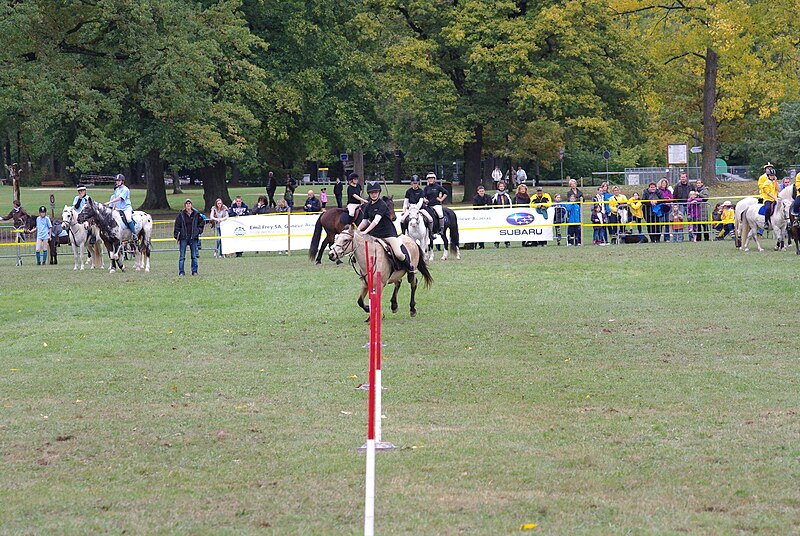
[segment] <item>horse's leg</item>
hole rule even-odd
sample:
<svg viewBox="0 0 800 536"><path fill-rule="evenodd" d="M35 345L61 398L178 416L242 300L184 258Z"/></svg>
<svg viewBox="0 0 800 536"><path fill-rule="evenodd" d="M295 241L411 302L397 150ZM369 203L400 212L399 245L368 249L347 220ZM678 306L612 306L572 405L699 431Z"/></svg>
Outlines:
<svg viewBox="0 0 800 536"><path fill-rule="evenodd" d="M449 241L447 237L446 229L442 229L440 235L443 242L443 254L441 260L445 261L448 259L449 247Z"/></svg>
<svg viewBox="0 0 800 536"><path fill-rule="evenodd" d="M747 222L747 218L746 214L742 217L743 221L740 225L740 239L741 241L740 250L745 252L749 251L748 247L750 236L750 232L749 225Z"/></svg>
<svg viewBox="0 0 800 536"><path fill-rule="evenodd" d="M394 284L394 288L391 299L391 312L396 313L398 309L397 296L400 288L401 282L399 281Z"/></svg>
<svg viewBox="0 0 800 536"><path fill-rule="evenodd" d="M369 304L364 304L364 298L366 295L368 290L366 281L362 280L361 290L357 301L358 305L366 312L369 313L370 311Z"/></svg>
<svg viewBox="0 0 800 536"><path fill-rule="evenodd" d="M415 295L418 281L416 275L412 279L410 283L411 290L410 293L410 316L415 317L417 313L416 308Z"/></svg>

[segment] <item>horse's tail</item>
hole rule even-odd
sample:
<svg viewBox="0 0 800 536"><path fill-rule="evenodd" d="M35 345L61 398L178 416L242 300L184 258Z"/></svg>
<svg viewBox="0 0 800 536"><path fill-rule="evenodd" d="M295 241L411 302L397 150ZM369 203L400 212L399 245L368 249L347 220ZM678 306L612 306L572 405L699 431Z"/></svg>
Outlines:
<svg viewBox="0 0 800 536"><path fill-rule="evenodd" d="M451 253L456 254L458 251L458 247L460 242L458 225L456 215L453 210L448 208L448 213L450 236L450 249Z"/></svg>
<svg viewBox="0 0 800 536"><path fill-rule="evenodd" d="M316 257L319 247L323 225L322 224L322 216L325 214L321 214L317 220L309 249L309 259L313 261Z"/></svg>
<svg viewBox="0 0 800 536"><path fill-rule="evenodd" d="M425 261L425 255L421 247L417 243L417 247L419 252L419 258L417 267L417 271L423 276L424 284L425 288L429 288L433 282L433 278L429 270Z"/></svg>

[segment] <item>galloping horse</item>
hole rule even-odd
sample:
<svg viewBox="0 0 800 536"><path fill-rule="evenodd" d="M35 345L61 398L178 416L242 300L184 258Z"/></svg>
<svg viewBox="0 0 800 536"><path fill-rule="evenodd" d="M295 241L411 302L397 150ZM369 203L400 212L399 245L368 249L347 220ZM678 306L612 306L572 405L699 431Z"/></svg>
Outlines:
<svg viewBox="0 0 800 536"><path fill-rule="evenodd" d="M439 234L443 242L443 254L441 260L448 260L448 250L454 254L460 260L460 251L458 246L460 241L459 232L456 214L453 210L445 206L442 206L443 213L445 220L445 229L439 229ZM438 217L432 207L423 207L431 216L434 222L439 222ZM433 249L433 238L431 235L430 244L430 248ZM447 237L449 230L449 239ZM438 223L433 224L438 226Z"/></svg>
<svg viewBox="0 0 800 536"><path fill-rule="evenodd" d="M315 260L316 264L321 264L321 259L326 246L330 248L339 233L340 233L350 225L348 214L346 209L342 208L331 208L324 211L317 220L309 249L309 259ZM383 196L382 199L389 209L392 221L396 220L393 198L389 196ZM326 234L325 240L320 246L321 235L323 228ZM341 263L341 260L337 259L337 264Z"/></svg>
<svg viewBox="0 0 800 536"><path fill-rule="evenodd" d="M109 272L114 273L117 266L124 272L122 251L124 243L134 238L128 226L123 223L119 211L111 209L100 203L95 202L91 197L87 197L87 202L78 216L78 223L82 224L93 218L98 228L102 239L109 253L111 263ZM135 266L136 272L143 268L146 272L150 272L150 261L151 239L153 223L150 215L141 211L133 211L133 218L135 222L136 232L139 242L136 255Z"/></svg>
<svg viewBox="0 0 800 536"><path fill-rule="evenodd" d="M404 226L406 229L405 233L419 244L421 248L423 256L430 263L433 259L434 255L432 247L432 242L430 230L422 213L420 207L416 204L411 204L407 212Z"/></svg>
<svg viewBox="0 0 800 536"><path fill-rule="evenodd" d="M740 248L743 251L749 251L748 244L752 235L755 239L759 252L763 251L757 231L759 228L763 228L765 224L765 217L758 213L763 204L750 204L741 214L740 231L741 231L743 242ZM783 241L789 219L789 214L792 202L789 200L783 199L779 199L774 212L770 220L770 225L776 238L776 245L775 250L785 250L785 244ZM739 207L737 203L737 213Z"/></svg>
<svg viewBox="0 0 800 536"><path fill-rule="evenodd" d="M330 250L329 256L330 260L337 260L349 253L354 252L354 263L358 263L358 271L361 281L361 289L357 302L364 311L369 312L369 306L363 302L368 290L367 285L366 251L365 244L368 244L370 256L375 258L374 263L375 270L381 274L381 281L383 286L390 283L395 284L391 299L391 309L394 314L398 311L397 296L403 277L407 274L406 270L394 270L388 254L382 246L373 237L356 232L353 225L339 234ZM431 286L433 279L427 267L421 247L416 244L408 235L399 235L411 257L411 263L423 277L426 288ZM413 318L417 314L415 296L418 281L415 273L409 273L408 277L411 288L410 307L410 314Z"/></svg>
<svg viewBox="0 0 800 536"><path fill-rule="evenodd" d="M81 270L84 270L83 254L84 250L90 251L91 269L95 269L99 261L100 268L104 268L101 245L99 241L99 233L96 227L83 224L78 224L78 212L70 205L66 205L63 210L62 215L63 224L67 227L74 257L74 270L78 270L79 265ZM95 240L94 245L89 242L93 236Z"/></svg>

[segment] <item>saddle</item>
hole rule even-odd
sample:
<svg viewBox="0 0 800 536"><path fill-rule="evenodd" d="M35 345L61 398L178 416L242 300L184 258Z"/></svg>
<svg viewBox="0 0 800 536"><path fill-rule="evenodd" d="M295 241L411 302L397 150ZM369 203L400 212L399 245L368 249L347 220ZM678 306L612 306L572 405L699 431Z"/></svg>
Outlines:
<svg viewBox="0 0 800 536"><path fill-rule="evenodd" d="M432 234L441 234L442 230L440 227L440 221L436 212L432 207L426 205L421 209L426 211L430 216L432 220L432 224L430 225ZM446 212L443 212L445 226L449 225L449 220Z"/></svg>
<svg viewBox="0 0 800 536"><path fill-rule="evenodd" d="M363 204L356 209L353 218L350 218L349 214L346 209L341 215L340 218L340 223L342 226L346 226L352 223L358 222L361 216L362 208Z"/></svg>

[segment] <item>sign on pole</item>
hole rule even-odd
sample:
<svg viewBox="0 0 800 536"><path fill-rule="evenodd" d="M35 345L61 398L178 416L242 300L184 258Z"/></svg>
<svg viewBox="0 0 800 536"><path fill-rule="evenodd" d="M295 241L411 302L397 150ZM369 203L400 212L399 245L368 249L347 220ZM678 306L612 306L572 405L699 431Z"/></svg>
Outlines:
<svg viewBox="0 0 800 536"><path fill-rule="evenodd" d="M668 144L667 149L667 162L668 166L679 165L684 165L688 164L688 145L684 143L685 144Z"/></svg>
<svg viewBox="0 0 800 536"><path fill-rule="evenodd" d="M693 154L697 154L702 153L702 146L694 146L690 148L690 152Z"/></svg>
<svg viewBox="0 0 800 536"><path fill-rule="evenodd" d="M346 162L349 160L349 156L348 153L341 153L340 155L340 159L342 162Z"/></svg>

